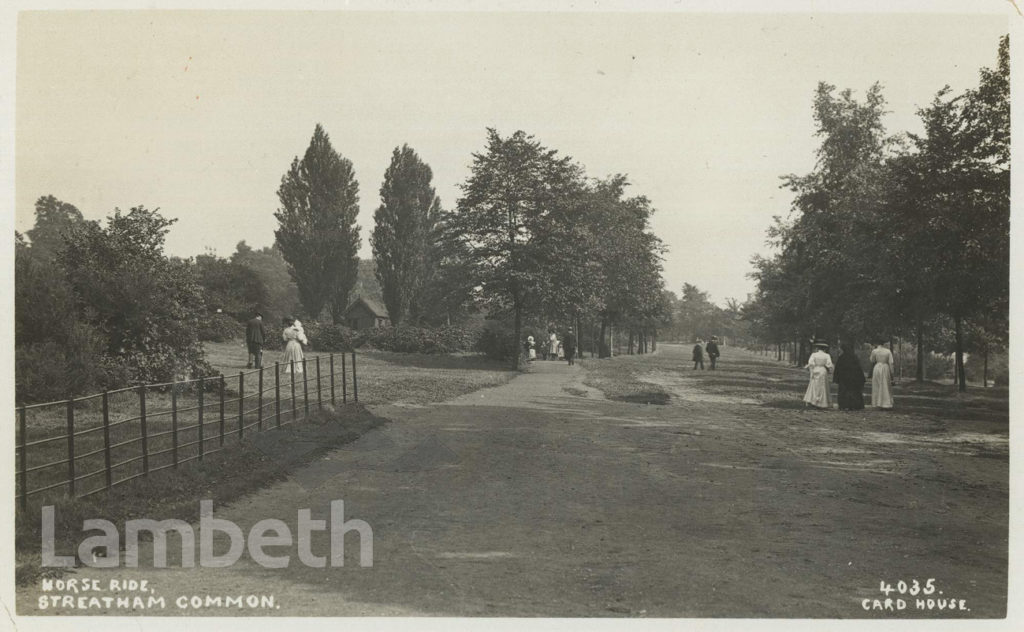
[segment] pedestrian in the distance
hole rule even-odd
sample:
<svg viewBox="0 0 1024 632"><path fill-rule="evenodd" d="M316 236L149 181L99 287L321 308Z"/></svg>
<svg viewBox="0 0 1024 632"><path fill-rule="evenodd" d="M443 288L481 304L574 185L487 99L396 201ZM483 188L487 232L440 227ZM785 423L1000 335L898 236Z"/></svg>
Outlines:
<svg viewBox="0 0 1024 632"><path fill-rule="evenodd" d="M694 364L693 370L696 370L699 366L701 370L704 370L704 361L703 363L704 350L700 340L697 340L692 352L692 357Z"/></svg>
<svg viewBox="0 0 1024 632"><path fill-rule="evenodd" d="M884 346L884 342L879 341L875 349L871 352L870 359L873 366L872 371L872 383L871 400L872 406L883 409L890 409L894 406L891 388L893 375L892 366L894 362L892 352Z"/></svg>
<svg viewBox="0 0 1024 632"><path fill-rule="evenodd" d="M556 332L552 330L550 333L546 351L549 359L554 360L558 359L559 340Z"/></svg>
<svg viewBox="0 0 1024 632"><path fill-rule="evenodd" d="M246 341L248 354L247 363L247 368L261 368L262 364L262 347L266 339L266 333L263 325L261 313L257 312L254 318L250 319L247 323L246 328Z"/></svg>
<svg viewBox="0 0 1024 632"><path fill-rule="evenodd" d="M295 319L286 316L283 320L284 328L282 334L282 339L285 343L285 348L282 356L281 363L285 365L285 373L291 373L293 365L295 374L303 373L302 361L304 358L302 344L309 344L303 330L294 326Z"/></svg>
<svg viewBox="0 0 1024 632"><path fill-rule="evenodd" d="M533 335L528 336L526 342L524 346L527 353L528 361L535 361L536 357L535 341Z"/></svg>
<svg viewBox="0 0 1024 632"><path fill-rule="evenodd" d="M712 336L706 347L706 352L709 358L710 364L710 370L715 370L718 356L719 357L720 353L717 342L717 337Z"/></svg>
<svg viewBox="0 0 1024 632"><path fill-rule="evenodd" d="M831 400L829 375L834 367L830 356L827 352L828 344L820 339L813 342L815 350L811 355L805 368L809 371L809 383L803 399L806 404L819 409L831 409Z"/></svg>
<svg viewBox="0 0 1024 632"><path fill-rule="evenodd" d="M840 410L860 410L864 409L863 389L866 379L859 360L856 356L852 343L846 342L841 345L842 353L837 360L835 366L834 381L838 386L838 406Z"/></svg>
<svg viewBox="0 0 1024 632"><path fill-rule="evenodd" d="M570 366L574 365L574 360L576 352L577 341L572 327L570 327L563 341L563 346L565 357Z"/></svg>

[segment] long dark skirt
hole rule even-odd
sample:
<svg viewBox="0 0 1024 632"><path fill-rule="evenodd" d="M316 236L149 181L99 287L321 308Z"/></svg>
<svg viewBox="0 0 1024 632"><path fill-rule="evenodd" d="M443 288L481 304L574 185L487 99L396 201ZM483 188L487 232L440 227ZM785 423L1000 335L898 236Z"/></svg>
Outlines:
<svg viewBox="0 0 1024 632"><path fill-rule="evenodd" d="M859 410L864 409L863 386L856 386L839 384L838 393L838 407L842 410Z"/></svg>

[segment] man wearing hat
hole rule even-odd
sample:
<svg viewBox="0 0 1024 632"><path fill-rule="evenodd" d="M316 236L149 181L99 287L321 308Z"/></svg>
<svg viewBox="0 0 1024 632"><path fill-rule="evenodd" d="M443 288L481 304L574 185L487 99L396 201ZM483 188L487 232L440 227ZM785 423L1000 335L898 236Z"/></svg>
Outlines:
<svg viewBox="0 0 1024 632"><path fill-rule="evenodd" d="M261 368L262 364L262 345L264 344L266 336L262 320L262 314L257 312L254 318L247 322L246 331L246 340L248 351L248 361L247 368L253 368L255 360L255 368Z"/></svg>
<svg viewBox="0 0 1024 632"><path fill-rule="evenodd" d="M577 344L577 340L572 327L569 327L567 332L563 339L562 345L565 357L567 359L568 365L573 366L574 364L574 360Z"/></svg>
<svg viewBox="0 0 1024 632"><path fill-rule="evenodd" d="M720 352L717 343L718 340L716 336L712 336L705 349L710 361L710 370L716 370L716 361L720 354Z"/></svg>

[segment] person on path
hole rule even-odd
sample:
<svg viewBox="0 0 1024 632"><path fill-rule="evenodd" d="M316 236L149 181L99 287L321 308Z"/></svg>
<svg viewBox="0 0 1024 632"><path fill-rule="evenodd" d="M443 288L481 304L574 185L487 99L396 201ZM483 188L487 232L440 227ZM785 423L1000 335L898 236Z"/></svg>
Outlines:
<svg viewBox="0 0 1024 632"><path fill-rule="evenodd" d="M304 357L302 345L309 344L303 330L294 326L295 319L288 317L283 319L284 329L282 333L282 339L285 343L285 348L282 356L281 363L285 365L285 373L291 373L294 362L294 371L296 374L303 373L302 361Z"/></svg>
<svg viewBox="0 0 1024 632"><path fill-rule="evenodd" d="M536 355L535 342L533 335L527 337L526 344L525 342L524 347L527 353L528 360L532 361L536 359Z"/></svg>
<svg viewBox="0 0 1024 632"><path fill-rule="evenodd" d="M719 357L720 353L717 343L717 337L713 336L712 337L706 346L706 351L710 361L710 370L715 370L717 358Z"/></svg>
<svg viewBox="0 0 1024 632"><path fill-rule="evenodd" d="M559 342L557 334L553 331L550 332L547 348L548 359L554 360L558 358L558 354Z"/></svg>
<svg viewBox="0 0 1024 632"><path fill-rule="evenodd" d="M262 364L262 347L266 339L266 334L262 320L262 314L257 312L254 317L247 322L246 331L246 341L248 353L248 357L247 368L257 368L261 368Z"/></svg>
<svg viewBox="0 0 1024 632"><path fill-rule="evenodd" d="M873 366L872 371L872 379L871 402L872 406L883 409L890 409L894 406L891 389L893 376L892 367L894 361L892 353L880 340L877 346L871 353L870 360Z"/></svg>
<svg viewBox="0 0 1024 632"><path fill-rule="evenodd" d="M858 358L856 357L852 343L846 342L841 347L842 353L836 362L834 377L834 381L838 386L838 406L840 410L860 410L864 409L863 389L866 379Z"/></svg>
<svg viewBox="0 0 1024 632"><path fill-rule="evenodd" d="M803 399L805 404L820 409L831 409L831 402L829 374L834 367L830 356L827 352L828 344L820 340L816 340L813 345L815 351L811 354L805 367L809 372L809 383Z"/></svg>
<svg viewBox="0 0 1024 632"><path fill-rule="evenodd" d="M563 345L564 353L569 365L573 367L576 351L577 341L572 327L570 327L564 338Z"/></svg>
<svg viewBox="0 0 1024 632"><path fill-rule="evenodd" d="M698 340L693 348L692 357L694 364L693 370L696 370L699 364L700 369L704 371L704 361L703 363L704 350L701 344L701 340Z"/></svg>

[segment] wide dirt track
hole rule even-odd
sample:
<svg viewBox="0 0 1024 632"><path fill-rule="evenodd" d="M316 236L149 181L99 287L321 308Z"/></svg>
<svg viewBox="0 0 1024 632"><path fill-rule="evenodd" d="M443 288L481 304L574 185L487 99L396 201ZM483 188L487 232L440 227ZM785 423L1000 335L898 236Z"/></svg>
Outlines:
<svg viewBox="0 0 1024 632"><path fill-rule="evenodd" d="M346 518L364 519L373 529L373 567L359 568L356 536L349 534L345 567L318 569L300 564L293 548L289 568L266 570L247 558L226 569L78 569L77 577L146 579L170 602L178 595L270 594L279 608L272 611L223 609L150 611L137 614L372 615L854 618L1003 617L1006 607L1008 512L1008 423L1005 397L959 397L945 389L896 388L897 412L805 412L800 405L805 373L764 357L725 347L718 372L689 370L689 347L661 345L657 354L586 361L582 367L542 361L507 384L429 406L379 405L371 410L392 422L298 471L286 481L214 511L217 518L232 519L246 530L259 519L278 518L294 526L298 509L310 508L314 518L326 518L331 500L344 500ZM863 599L885 599L879 584L930 580L937 587L931 596L890 594L907 602L904 611L865 611ZM916 608L918 599L964 599L965 612ZM37 613L38 587L19 589L19 614ZM618 381L651 387L622 397L613 388L593 388ZM59 608L46 613L100 614ZM325 537L313 549L326 552Z"/></svg>

